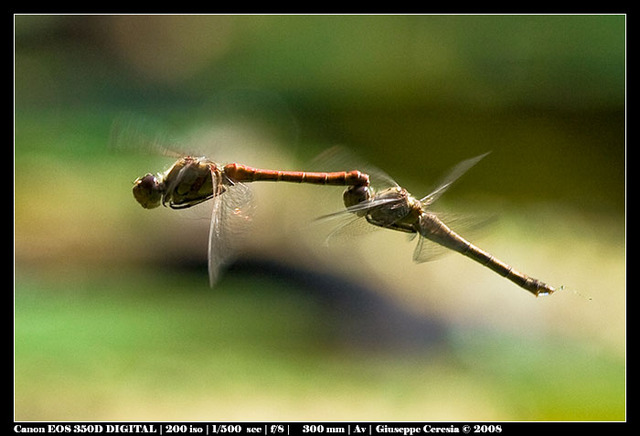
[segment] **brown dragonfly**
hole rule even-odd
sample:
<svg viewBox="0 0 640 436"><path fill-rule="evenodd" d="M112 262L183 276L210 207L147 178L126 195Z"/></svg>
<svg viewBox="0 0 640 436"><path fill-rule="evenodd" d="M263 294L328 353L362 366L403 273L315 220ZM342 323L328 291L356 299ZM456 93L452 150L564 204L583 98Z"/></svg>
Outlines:
<svg viewBox="0 0 640 436"><path fill-rule="evenodd" d="M458 252L485 266L536 296L551 294L557 289L547 284L518 271L509 265L476 246L455 232L432 211L431 207L456 180L488 154L481 155L461 162L453 168L431 193L419 199L413 196L380 170L361 165L360 168L366 171L372 177L371 184L355 185L348 187L343 194L343 199L346 209L320 218L327 219L352 216L331 232L328 239L348 233L349 229L363 220L374 226L407 233L418 236L418 242L413 255L414 262L420 263L433 259L434 245Z"/></svg>
<svg viewBox="0 0 640 436"><path fill-rule="evenodd" d="M208 263L210 283L213 286L217 280L220 268L232 258L234 253L234 239L238 234L238 222L246 222L250 220L249 205L252 197L244 183L263 181L272 181L360 187L369 186L369 176L357 170L333 172L317 172L287 171L260 169L236 163L221 165L205 157L186 157L179 158L166 172L155 174L148 173L134 182L133 193L135 198L144 208L151 209L163 205L175 209L185 209L209 200L213 201L208 247Z"/></svg>
<svg viewBox="0 0 640 436"><path fill-rule="evenodd" d="M148 173L134 181L133 194L138 203L146 209L156 208L161 205L174 209L186 209L211 200L212 210L208 243L208 268L211 287L218 280L221 267L230 262L236 255L239 242L247 234L247 227L252 220L253 198L247 183L262 181L285 182L340 186L362 186L370 184L368 175L357 170L326 172L312 172L260 169L237 163L220 164L206 157L187 156L176 151L188 147L186 143L169 139L161 127L143 118L122 115L113 122L109 146L116 151L121 150L165 155L177 159L168 170L156 174Z"/></svg>

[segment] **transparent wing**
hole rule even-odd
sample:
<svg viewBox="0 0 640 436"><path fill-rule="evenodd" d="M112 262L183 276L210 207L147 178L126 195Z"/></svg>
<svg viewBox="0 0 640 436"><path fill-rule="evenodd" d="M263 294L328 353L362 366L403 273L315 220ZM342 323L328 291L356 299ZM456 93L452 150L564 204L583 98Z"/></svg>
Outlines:
<svg viewBox="0 0 640 436"><path fill-rule="evenodd" d="M414 250L413 257L414 262L421 263L436 260L445 256L452 252L452 251L447 248L429 240L424 237L420 235L416 246Z"/></svg>
<svg viewBox="0 0 640 436"><path fill-rule="evenodd" d="M325 239L325 244L332 244L336 242L347 242L356 237L363 236L380 228L368 223L362 216L364 212L374 207L392 203L398 200L389 197L362 203L316 218L315 222L325 222L332 221L336 223ZM364 161L343 146L334 146L324 151L313 160L312 167L318 171L344 171L357 170L369 175L371 185L374 190L383 190L390 187L398 187L397 183L393 179L380 169ZM327 195L328 189L321 195Z"/></svg>
<svg viewBox="0 0 640 436"><path fill-rule="evenodd" d="M482 159L487 156L490 152L488 152L470 159L464 160L451 169L449 173L445 176L437 186L437 188L429 194L421 199L420 200L425 207L432 204L459 178Z"/></svg>
<svg viewBox="0 0 640 436"><path fill-rule="evenodd" d="M208 265L211 288L217 282L221 268L233 261L237 256L238 252L249 232L253 207L251 191L246 185L240 184L230 186L222 193L213 197L213 206L209 237L208 256Z"/></svg>
<svg viewBox="0 0 640 436"><path fill-rule="evenodd" d="M342 216L368 210L378 206L385 205L390 205L392 203L397 203L400 201L395 198L389 198L385 198L375 199L371 201L363 202L346 208L342 210L321 216L315 219L318 220L324 220L331 219Z"/></svg>
<svg viewBox="0 0 640 436"><path fill-rule="evenodd" d="M389 209L393 209L397 205L403 203L396 198L390 198L388 197L361 203L331 214L325 215L317 219L316 222L322 221L327 222L333 221L338 223L328 235L325 240L325 245L332 245L337 242L345 243L350 242L355 238L367 235L384 227L372 224L364 218L364 213L357 212L367 212L369 209L382 206Z"/></svg>
<svg viewBox="0 0 640 436"><path fill-rule="evenodd" d="M339 224L334 227L326 237L324 241L325 245L334 245L340 243L344 244L351 243L356 238L367 235L381 228L370 224L363 218L353 215L349 216L341 215L341 220Z"/></svg>
<svg viewBox="0 0 640 436"><path fill-rule="evenodd" d="M212 199L213 208L212 213L209 236L208 247L208 268L210 284L212 288L218 280L220 268L228 260L229 252L224 246L226 241L222 238L223 231L222 230L223 217L222 198L218 196Z"/></svg>
<svg viewBox="0 0 640 436"><path fill-rule="evenodd" d="M379 190L398 186L396 182L387 174L379 168L365 161L343 146L334 146L319 154L313 161L312 166L319 171L343 171L358 170L369 175L371 186Z"/></svg>
<svg viewBox="0 0 640 436"><path fill-rule="evenodd" d="M127 113L120 115L114 119L111 128L108 146L110 151L118 153L129 153L133 152L148 155L162 155L177 158L185 155L178 150L186 152L179 144L168 135L160 124L145 117Z"/></svg>

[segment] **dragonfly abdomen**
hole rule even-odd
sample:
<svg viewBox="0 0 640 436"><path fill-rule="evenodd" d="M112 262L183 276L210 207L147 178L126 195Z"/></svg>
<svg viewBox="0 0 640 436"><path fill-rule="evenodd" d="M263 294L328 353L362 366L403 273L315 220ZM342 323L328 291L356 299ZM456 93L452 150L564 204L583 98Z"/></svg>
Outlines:
<svg viewBox="0 0 640 436"><path fill-rule="evenodd" d="M268 170L255 168L235 163L225 165L224 170L226 176L237 182L274 181L278 181L327 185L350 186L369 185L369 176L357 170L337 172L313 172L291 171Z"/></svg>
<svg viewBox="0 0 640 436"><path fill-rule="evenodd" d="M555 292L554 288L542 282L516 270L511 266L497 259L492 255L474 245L469 243L469 247L463 254L472 259L478 262L511 281L522 288L532 293L536 296L540 294L549 294Z"/></svg>
<svg viewBox="0 0 640 436"><path fill-rule="evenodd" d="M492 255L469 242L456 233L434 215L426 213L421 216L421 234L425 237L430 240L462 254L474 260L511 281L522 288L532 293L536 296L543 294L550 294L556 291L554 288L542 282L516 270L512 267L496 258Z"/></svg>

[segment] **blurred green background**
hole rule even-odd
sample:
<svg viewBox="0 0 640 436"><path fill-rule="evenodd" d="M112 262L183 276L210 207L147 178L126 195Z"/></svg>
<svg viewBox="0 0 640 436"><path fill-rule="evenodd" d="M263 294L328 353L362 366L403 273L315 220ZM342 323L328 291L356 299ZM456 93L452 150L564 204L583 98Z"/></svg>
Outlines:
<svg viewBox="0 0 640 436"><path fill-rule="evenodd" d="M625 16L82 16L16 15L15 22L15 420L622 420L626 419L625 288ZM338 143L385 170L418 197L426 195L449 166L489 150L493 152L454 185L439 203L453 215L499 218L473 241L517 269L565 290L539 299L470 260L456 254L419 266L411 262L413 246L404 235L382 232L327 248L321 242L327 230L312 219L340 209L341 188L270 185L254 186L256 212L238 264L231 265L216 288L209 289L206 270L207 205L199 211L143 210L130 195L133 180L144 173L165 170L173 159L125 148L109 148L111 124L123 114L142 121L149 133L202 151L217 160L288 169L314 169L313 156Z"/></svg>

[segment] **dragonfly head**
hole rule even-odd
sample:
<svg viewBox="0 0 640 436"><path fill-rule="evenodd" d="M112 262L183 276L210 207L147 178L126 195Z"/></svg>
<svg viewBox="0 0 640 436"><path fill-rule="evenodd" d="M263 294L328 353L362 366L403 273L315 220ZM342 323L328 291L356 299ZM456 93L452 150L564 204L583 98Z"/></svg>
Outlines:
<svg viewBox="0 0 640 436"><path fill-rule="evenodd" d="M159 182L157 177L150 173L149 173L144 176L139 178L134 182L133 193L135 198L141 206L147 209L152 209L158 207L161 202L163 190L163 184Z"/></svg>
<svg viewBox="0 0 640 436"><path fill-rule="evenodd" d="M371 187L368 185L354 185L356 186L351 186L344 191L343 196L343 202L347 208L370 200L372 197Z"/></svg>

